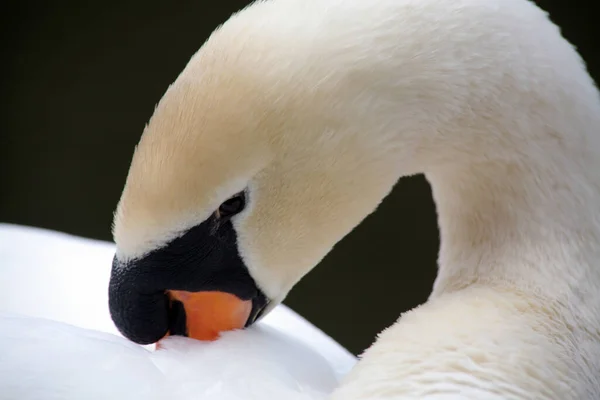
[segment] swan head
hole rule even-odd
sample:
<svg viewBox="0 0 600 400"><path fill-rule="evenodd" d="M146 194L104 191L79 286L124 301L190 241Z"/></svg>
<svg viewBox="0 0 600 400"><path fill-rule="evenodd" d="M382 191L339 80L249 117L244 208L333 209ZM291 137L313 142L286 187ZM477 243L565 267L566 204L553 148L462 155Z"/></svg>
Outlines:
<svg viewBox="0 0 600 400"><path fill-rule="evenodd" d="M235 15L212 34L160 100L136 148L114 220L113 233L117 247L109 290L110 314L123 335L139 343L154 343L169 332L200 338L215 336L220 331L250 324L284 299L289 290L380 203L401 176L424 172L439 179L492 164L519 166L534 155L542 163L540 148L564 146L552 133L567 130L570 110L583 109L597 103L597 94L581 60L542 11L528 2L509 2L423 0L418 2L345 2L273 0L257 2ZM562 87L581 87L576 96L563 92ZM462 187L466 183L456 180L450 187ZM591 121L582 119L578 131ZM560 64L563 68L537 68Z"/></svg>
<svg viewBox="0 0 600 400"><path fill-rule="evenodd" d="M344 90L344 83L334 82L318 84L313 80L326 77L330 68L306 59L303 65L295 65L283 40L262 30L240 36L247 24L235 22L235 18L215 33L192 59L158 104L135 150L124 189L115 214L113 232L117 247L109 290L111 314L116 325L126 337L139 343L155 343L169 332L200 338L213 338L220 330L239 328L250 324L283 300L292 287L328 253L334 245L370 213L390 190L398 176L386 166L391 152L384 145L361 135L365 125L348 123L346 112L332 95L333 91Z"/></svg>

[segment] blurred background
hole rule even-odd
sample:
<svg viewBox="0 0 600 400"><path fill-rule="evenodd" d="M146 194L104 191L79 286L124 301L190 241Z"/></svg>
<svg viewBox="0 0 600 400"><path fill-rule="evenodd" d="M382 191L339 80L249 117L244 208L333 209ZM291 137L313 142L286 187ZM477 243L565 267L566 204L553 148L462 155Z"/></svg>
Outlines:
<svg viewBox="0 0 600 400"><path fill-rule="evenodd" d="M170 2L154 0L139 1L105 0L98 2L74 1L32 1L22 0L5 9L0 18L3 48L0 101L0 221L48 228L91 238L111 240L112 214L123 186L134 147L157 101L215 27L249 2L231 0ZM402 180L377 211L340 243L319 266L297 285L285 302L357 355L371 344L378 332L395 321L400 313L425 302L435 278L437 252L439 243L435 211L428 183L419 176ZM600 80L600 17L593 9L594 0L539 0L538 5L548 11L568 39L577 46L595 79Z"/></svg>

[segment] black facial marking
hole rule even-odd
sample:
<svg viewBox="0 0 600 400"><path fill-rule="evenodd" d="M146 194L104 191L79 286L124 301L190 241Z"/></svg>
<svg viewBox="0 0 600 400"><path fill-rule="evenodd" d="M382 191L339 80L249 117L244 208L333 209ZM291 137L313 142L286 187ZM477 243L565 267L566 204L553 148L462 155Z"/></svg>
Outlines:
<svg viewBox="0 0 600 400"><path fill-rule="evenodd" d="M252 309L249 317L247 321L245 326L247 327L251 325L260 318L266 309L267 305L269 304L269 300L264 295L260 295L252 298Z"/></svg>
<svg viewBox="0 0 600 400"><path fill-rule="evenodd" d="M169 331L171 335L187 336L186 316L184 306L180 301L173 300L171 304L170 312L169 327Z"/></svg>
<svg viewBox="0 0 600 400"><path fill-rule="evenodd" d="M109 305L112 319L123 335L138 344L152 344L165 336L168 330L173 334L185 335L185 313L181 304L175 301L171 302L166 294L166 290L180 290L192 292L209 291L218 291L230 293L244 300L252 300L253 308L249 322L253 322L260 311L268 301L264 294L259 290L238 253L236 233L230 220L223 220L214 215L204 222L192 228L163 247L152 252L141 258L123 264L114 258L109 288Z"/></svg>

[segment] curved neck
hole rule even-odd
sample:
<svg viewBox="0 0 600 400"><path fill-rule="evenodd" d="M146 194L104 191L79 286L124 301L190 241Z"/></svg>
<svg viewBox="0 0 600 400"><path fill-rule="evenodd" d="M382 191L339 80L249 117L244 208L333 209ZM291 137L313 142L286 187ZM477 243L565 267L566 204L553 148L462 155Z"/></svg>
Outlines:
<svg viewBox="0 0 600 400"><path fill-rule="evenodd" d="M575 154L549 153L510 162L483 162L455 168L446 168L430 171L426 175L431 185L437 207L441 239L439 259L439 271L432 296L460 289L474 283L489 285L507 286L527 292L535 292L550 298L590 296L600 284L600 270L596 264L600 257L600 180L597 154L580 147L577 160Z"/></svg>

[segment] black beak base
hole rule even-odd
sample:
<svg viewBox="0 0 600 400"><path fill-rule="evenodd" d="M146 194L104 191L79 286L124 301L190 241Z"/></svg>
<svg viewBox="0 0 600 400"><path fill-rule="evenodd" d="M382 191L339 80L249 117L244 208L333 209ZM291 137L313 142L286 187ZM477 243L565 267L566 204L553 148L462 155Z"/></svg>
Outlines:
<svg viewBox="0 0 600 400"><path fill-rule="evenodd" d="M109 306L112 319L118 329L125 337L139 344L152 344L164 337L169 332L173 335L187 335L184 305L178 301L172 301L167 294L167 290L179 290L191 292L218 291L232 294L243 300L252 300L252 310L246 326L250 325L258 319L269 302L250 275L238 251L236 233L230 221L220 221L216 216L212 216L204 222L192 228L160 249L155 250L140 258L121 263L115 255L113 262L109 288Z"/></svg>

